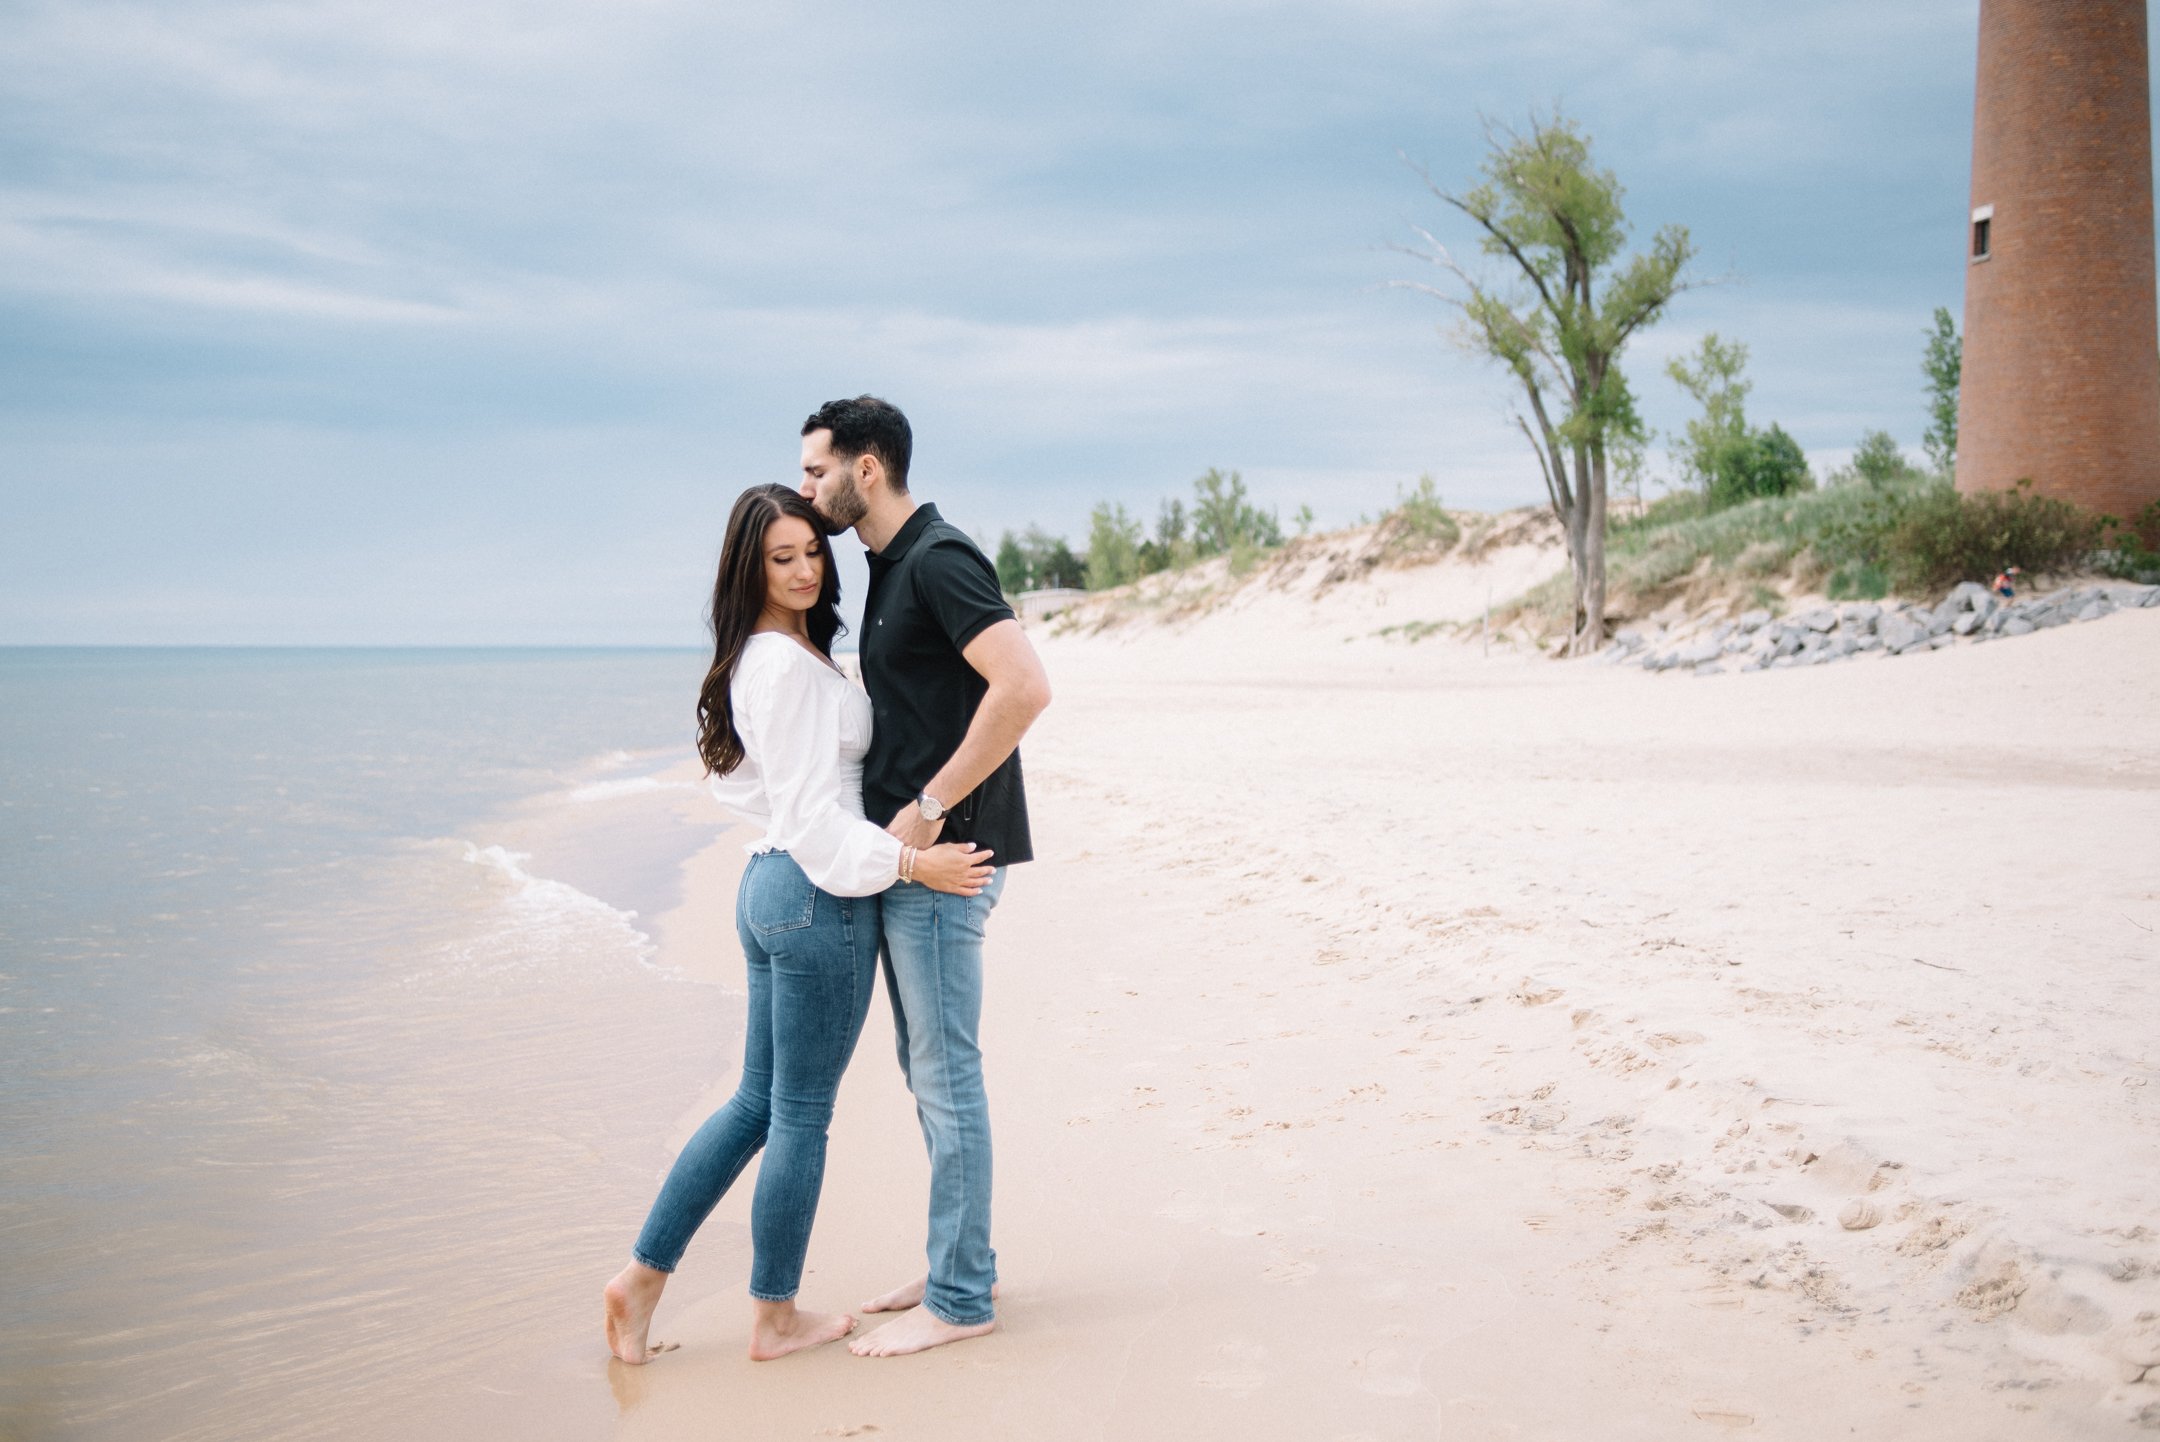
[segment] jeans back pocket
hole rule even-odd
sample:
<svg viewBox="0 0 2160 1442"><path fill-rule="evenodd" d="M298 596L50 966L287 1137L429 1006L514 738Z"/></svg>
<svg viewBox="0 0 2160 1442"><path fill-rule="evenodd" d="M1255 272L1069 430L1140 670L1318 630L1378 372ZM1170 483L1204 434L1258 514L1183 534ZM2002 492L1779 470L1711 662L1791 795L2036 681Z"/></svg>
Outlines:
<svg viewBox="0 0 2160 1442"><path fill-rule="evenodd" d="M817 891L793 859L780 851L754 856L745 871L739 901L742 917L757 934L766 936L809 927L814 920Z"/></svg>

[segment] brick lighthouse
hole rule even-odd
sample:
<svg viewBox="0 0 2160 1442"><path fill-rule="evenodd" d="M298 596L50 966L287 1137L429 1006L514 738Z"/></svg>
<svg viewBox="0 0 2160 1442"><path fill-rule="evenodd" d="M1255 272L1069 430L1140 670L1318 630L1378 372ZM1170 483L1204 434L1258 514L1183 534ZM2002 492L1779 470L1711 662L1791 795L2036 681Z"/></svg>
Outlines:
<svg viewBox="0 0 2160 1442"><path fill-rule="evenodd" d="M2154 224L2146 0L1981 0L1956 483L1962 492L2005 489L2029 476L2036 491L2126 519L2160 494L2160 325L2156 325Z"/></svg>

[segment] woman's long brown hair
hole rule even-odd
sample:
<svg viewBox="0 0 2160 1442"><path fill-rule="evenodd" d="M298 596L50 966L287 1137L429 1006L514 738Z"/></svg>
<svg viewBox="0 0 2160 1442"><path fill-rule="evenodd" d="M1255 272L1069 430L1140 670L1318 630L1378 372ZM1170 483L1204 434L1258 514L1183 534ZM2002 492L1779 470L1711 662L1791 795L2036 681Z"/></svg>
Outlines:
<svg viewBox="0 0 2160 1442"><path fill-rule="evenodd" d="M838 615L839 581L830 553L826 526L807 500L789 487L769 484L750 487L737 498L728 522L713 590L710 624L716 650L698 698L698 750L708 774L727 775L743 762L744 750L732 718L730 696L731 679L767 600L765 538L772 523L785 515L806 522L817 540L823 563L823 577L817 602L806 615L809 640L828 657L833 640L843 631Z"/></svg>

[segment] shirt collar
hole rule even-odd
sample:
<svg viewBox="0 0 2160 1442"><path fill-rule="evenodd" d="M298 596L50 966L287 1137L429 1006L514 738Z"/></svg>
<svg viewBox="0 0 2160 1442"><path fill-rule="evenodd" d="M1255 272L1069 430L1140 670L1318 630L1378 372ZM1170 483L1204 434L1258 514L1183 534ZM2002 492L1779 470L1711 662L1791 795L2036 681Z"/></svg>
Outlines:
<svg viewBox="0 0 2160 1442"><path fill-rule="evenodd" d="M891 564L902 559L924 530L940 517L934 504L926 502L919 505L883 550L868 553L873 561Z"/></svg>

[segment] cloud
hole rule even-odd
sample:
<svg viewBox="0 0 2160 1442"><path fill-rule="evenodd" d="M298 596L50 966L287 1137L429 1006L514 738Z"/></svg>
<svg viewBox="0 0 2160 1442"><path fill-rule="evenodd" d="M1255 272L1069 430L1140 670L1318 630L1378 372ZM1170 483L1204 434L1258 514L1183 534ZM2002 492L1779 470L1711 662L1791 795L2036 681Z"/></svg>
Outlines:
<svg viewBox="0 0 2160 1442"><path fill-rule="evenodd" d="M1690 224L1713 271L1743 278L1685 299L1629 361L1654 425L1683 419L1660 362L1713 327L1755 347L1755 409L1818 449L1848 446L1869 425L1917 433L1917 329L1935 304L1955 305L1970 103L1970 2L1737 9L1711 1L1215 0L1166 7L1127 0L1042 12L997 5L558 0L42 3L16 7L0 88L0 572L0 641L69 615L106 640L136 624L275 639L346 633L304 580L336 570L357 608L429 634L646 638L681 621L667 587L698 588L713 497L792 469L795 422L827 396L877 388L909 405L940 500L979 532L1038 522L1076 533L1097 498L1143 510L1209 465L1241 468L1267 503L1350 521L1426 470L1461 504L1528 503L1540 488L1509 419L1508 382L1436 336L1440 309L1379 287L1410 267L1384 247L1438 217L1396 151L1451 179L1475 172L1481 112L1508 119L1559 100L1594 132L1640 226ZM159 544L179 527L218 559L224 591ZM615 563L642 569L628 594L605 583Z"/></svg>

